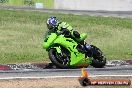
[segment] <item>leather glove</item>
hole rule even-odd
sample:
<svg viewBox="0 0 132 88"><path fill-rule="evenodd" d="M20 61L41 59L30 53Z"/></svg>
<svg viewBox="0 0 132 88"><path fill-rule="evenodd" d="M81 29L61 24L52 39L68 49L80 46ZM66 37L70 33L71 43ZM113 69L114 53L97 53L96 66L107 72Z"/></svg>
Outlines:
<svg viewBox="0 0 132 88"><path fill-rule="evenodd" d="M68 29L62 29L62 31L58 32L57 35L59 35L63 34L67 36L68 35L70 35L70 33Z"/></svg>

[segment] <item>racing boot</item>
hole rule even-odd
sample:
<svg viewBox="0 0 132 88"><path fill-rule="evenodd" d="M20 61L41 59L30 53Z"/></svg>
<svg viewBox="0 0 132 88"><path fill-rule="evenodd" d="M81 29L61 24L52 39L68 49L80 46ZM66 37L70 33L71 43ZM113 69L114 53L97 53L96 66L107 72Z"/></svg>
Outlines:
<svg viewBox="0 0 132 88"><path fill-rule="evenodd" d="M88 44L85 42L84 43L84 47L88 56L88 57L92 57L93 52L92 51L92 47Z"/></svg>

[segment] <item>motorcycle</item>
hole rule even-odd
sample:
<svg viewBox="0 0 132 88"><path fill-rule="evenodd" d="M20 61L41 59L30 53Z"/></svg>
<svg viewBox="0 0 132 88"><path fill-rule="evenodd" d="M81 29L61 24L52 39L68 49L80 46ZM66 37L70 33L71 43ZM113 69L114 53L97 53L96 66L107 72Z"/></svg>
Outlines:
<svg viewBox="0 0 132 88"><path fill-rule="evenodd" d="M55 33L51 33L53 32L49 33L48 33L43 43L43 48L47 50L45 51L48 51L49 58L53 64L59 68L65 69L67 68L71 68L88 67L90 65L96 68L102 68L104 67L106 63L106 59L101 50L95 46L93 45L88 45L92 48L91 49L90 51L86 49L84 45L82 45L74 40L74 39L69 37L65 37L65 35L63 34L58 35ZM85 40L87 38L87 34L83 33L79 35L81 40ZM86 41L85 44L86 45L87 45Z"/></svg>

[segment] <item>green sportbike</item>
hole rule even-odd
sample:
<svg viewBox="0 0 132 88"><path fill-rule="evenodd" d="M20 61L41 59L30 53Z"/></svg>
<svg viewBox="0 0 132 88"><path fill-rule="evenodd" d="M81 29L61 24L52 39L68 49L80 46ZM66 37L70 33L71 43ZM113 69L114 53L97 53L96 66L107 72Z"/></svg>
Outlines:
<svg viewBox="0 0 132 88"><path fill-rule="evenodd" d="M101 50L95 46L93 45L88 45L91 46L91 50L90 51L84 48L86 47L78 42L76 42L74 38L67 37L66 38L64 34L57 35L56 33L48 33L45 37L43 44L43 48L47 50L45 51L48 51L49 58L53 64L59 68L64 68L62 69L70 68L87 67L90 65L96 68L100 68L104 67L106 63L106 59ZM87 34L83 33L81 34L80 35L80 39L81 41L86 39L87 38ZM86 41L85 44L87 44Z"/></svg>

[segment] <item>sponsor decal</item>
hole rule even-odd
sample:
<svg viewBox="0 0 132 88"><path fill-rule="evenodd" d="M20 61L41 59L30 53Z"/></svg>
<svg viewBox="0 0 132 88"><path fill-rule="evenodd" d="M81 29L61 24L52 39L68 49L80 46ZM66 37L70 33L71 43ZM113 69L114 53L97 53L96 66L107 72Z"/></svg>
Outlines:
<svg viewBox="0 0 132 88"><path fill-rule="evenodd" d="M86 73L84 70L84 68L82 68L82 76L78 78L80 79L78 79L80 84L83 86L89 86L102 85L121 85L119 86L123 85L130 86L131 85L131 81L128 79L96 79L88 78L89 75L87 71Z"/></svg>

